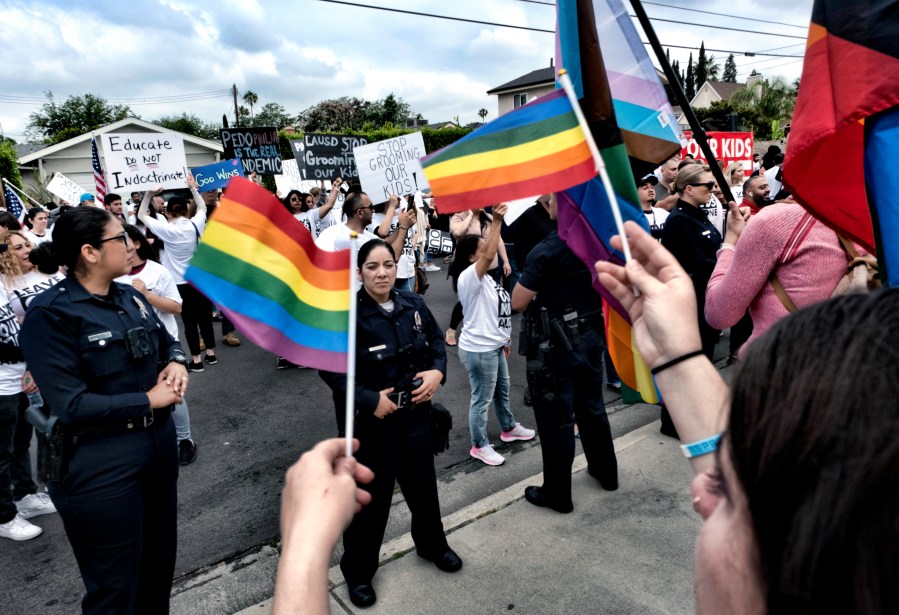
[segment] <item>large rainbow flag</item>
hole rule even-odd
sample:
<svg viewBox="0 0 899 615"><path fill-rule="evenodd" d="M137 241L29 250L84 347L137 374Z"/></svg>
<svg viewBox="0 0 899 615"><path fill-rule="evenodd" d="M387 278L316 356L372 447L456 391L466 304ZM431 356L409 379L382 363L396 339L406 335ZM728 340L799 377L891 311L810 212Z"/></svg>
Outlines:
<svg viewBox="0 0 899 615"><path fill-rule="evenodd" d="M439 213L452 213L559 190L585 182L596 175L596 167L584 135L569 101L562 90L556 90L502 116L421 160L423 169L437 202Z"/></svg>
<svg viewBox="0 0 899 615"><path fill-rule="evenodd" d="M895 286L899 282L899 211L895 190L899 175L899 106L899 3L855 0L817 0L813 7L799 92L783 169L784 183L803 206L830 226L872 251L876 249L886 281ZM834 182L821 179L838 172Z"/></svg>
<svg viewBox="0 0 899 615"><path fill-rule="evenodd" d="M585 116L605 162L623 219L634 221L648 230L648 225L639 204L634 177L646 173L680 150L680 132L654 68L620 0L557 0L557 64L568 71ZM560 238L594 271L592 265L597 259L623 263L623 255L611 247L610 240L617 232L606 192L597 178L557 194ZM624 390L625 401L636 401L640 398L649 403L657 403L658 395L648 367L637 352L628 315L613 296L600 284L594 272L594 286L604 297L607 341L611 357L622 382L630 391Z"/></svg>
<svg viewBox="0 0 899 615"><path fill-rule="evenodd" d="M350 250L331 252L318 249L306 228L296 221L273 194L244 178L234 178L230 182L184 277L222 309L244 336L255 344L294 363L338 373L345 373L347 368L348 318L351 297L350 280Z"/></svg>

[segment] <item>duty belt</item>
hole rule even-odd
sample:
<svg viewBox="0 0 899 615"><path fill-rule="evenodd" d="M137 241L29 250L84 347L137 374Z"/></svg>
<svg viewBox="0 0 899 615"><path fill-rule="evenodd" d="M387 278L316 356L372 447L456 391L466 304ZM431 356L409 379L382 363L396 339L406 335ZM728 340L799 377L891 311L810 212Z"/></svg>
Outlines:
<svg viewBox="0 0 899 615"><path fill-rule="evenodd" d="M172 409L170 405L169 407L157 409L151 409L149 415L111 422L80 427L73 429L73 435L77 436L119 433L138 431L148 429L152 427L165 425L165 424L171 413Z"/></svg>

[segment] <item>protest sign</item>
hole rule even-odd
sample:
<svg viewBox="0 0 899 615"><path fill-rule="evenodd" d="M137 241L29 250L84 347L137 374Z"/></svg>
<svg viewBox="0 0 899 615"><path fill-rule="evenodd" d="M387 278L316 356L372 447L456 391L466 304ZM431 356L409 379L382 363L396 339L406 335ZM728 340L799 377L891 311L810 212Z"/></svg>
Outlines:
<svg viewBox="0 0 899 615"><path fill-rule="evenodd" d="M303 179L301 172L295 160L282 160L282 174L274 177L277 189L281 194L282 197L286 196L290 190L297 190L301 192L308 193L313 187L318 186L318 182L306 180Z"/></svg>
<svg viewBox="0 0 899 615"><path fill-rule="evenodd" d="M165 188L184 188L186 184L185 168L186 160L182 137L174 133L106 133L101 136L109 192L122 192L141 191L155 188L161 185Z"/></svg>
<svg viewBox="0 0 899 615"><path fill-rule="evenodd" d="M362 188L375 203L386 202L392 193L401 196L413 193L418 187L417 182L423 175L419 161L426 153L421 132L414 132L405 135L357 147L353 151L357 162Z"/></svg>
<svg viewBox="0 0 899 615"><path fill-rule="evenodd" d="M231 159L208 165L192 168L191 171L197 183L199 192L205 192L220 189L224 189L232 177L239 176L244 177L241 161L235 159Z"/></svg>
<svg viewBox="0 0 899 615"><path fill-rule="evenodd" d="M345 182L359 178L356 161L353 154L354 148L369 142L365 137L357 136L321 134L307 133L301 143L297 140L291 141L292 150L305 180L331 180L341 176Z"/></svg>
<svg viewBox="0 0 899 615"><path fill-rule="evenodd" d="M455 240L450 233L436 229L428 229L425 244L425 252L433 256L448 255L452 254L455 250Z"/></svg>
<svg viewBox="0 0 899 615"><path fill-rule="evenodd" d="M76 205L79 203L80 195L84 193L84 189L82 187L60 173L56 172L53 178L47 185L47 190L51 193L69 204Z"/></svg>
<svg viewBox="0 0 899 615"><path fill-rule="evenodd" d="M282 161L280 155L279 136L276 128L263 127L231 128L219 129L225 157L239 159L243 166L244 176L250 176L254 171L259 175L276 175L282 173Z"/></svg>
<svg viewBox="0 0 899 615"><path fill-rule="evenodd" d="M732 162L742 162L746 178L753 172L753 150L754 142L752 132L706 132L709 145L716 158L724 163L725 168ZM687 140L687 145L681 150L681 158L688 154L701 161L707 163L699 145L692 137L692 131L684 131L684 136Z"/></svg>

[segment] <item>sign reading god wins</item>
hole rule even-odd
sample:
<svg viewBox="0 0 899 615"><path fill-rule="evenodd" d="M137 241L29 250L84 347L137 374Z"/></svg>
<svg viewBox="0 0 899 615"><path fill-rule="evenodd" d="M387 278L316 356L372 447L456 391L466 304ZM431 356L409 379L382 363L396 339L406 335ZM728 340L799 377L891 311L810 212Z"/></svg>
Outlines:
<svg viewBox="0 0 899 615"><path fill-rule="evenodd" d="M360 182L363 189L375 203L388 201L392 193L401 196L410 194L428 187L419 160L426 152L421 132L413 132L408 134L354 148L353 152L358 166Z"/></svg>
<svg viewBox="0 0 899 615"><path fill-rule="evenodd" d="M172 133L106 133L101 136L109 192L122 192L141 191L157 187L161 185L165 188L184 188L186 184L185 170L186 160L182 136Z"/></svg>

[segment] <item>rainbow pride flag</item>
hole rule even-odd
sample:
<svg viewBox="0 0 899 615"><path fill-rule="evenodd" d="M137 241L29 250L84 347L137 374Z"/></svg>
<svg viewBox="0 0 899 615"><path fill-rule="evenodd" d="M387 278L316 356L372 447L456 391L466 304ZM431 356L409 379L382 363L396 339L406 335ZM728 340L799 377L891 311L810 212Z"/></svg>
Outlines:
<svg viewBox="0 0 899 615"><path fill-rule="evenodd" d="M440 213L452 213L559 190L587 181L596 175L596 168L584 135L569 101L562 90L556 90L502 116L421 160L424 172L434 195L438 197L437 206Z"/></svg>
<svg viewBox="0 0 899 615"><path fill-rule="evenodd" d="M223 310L239 331L253 343L294 363L338 373L347 372L349 309L352 292L350 286L350 250L331 252L318 249L306 228L295 220L274 195L246 179L234 178L230 182L194 256L184 277Z"/></svg>

